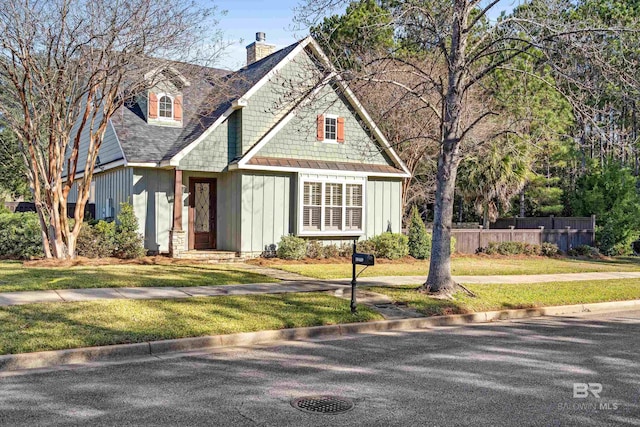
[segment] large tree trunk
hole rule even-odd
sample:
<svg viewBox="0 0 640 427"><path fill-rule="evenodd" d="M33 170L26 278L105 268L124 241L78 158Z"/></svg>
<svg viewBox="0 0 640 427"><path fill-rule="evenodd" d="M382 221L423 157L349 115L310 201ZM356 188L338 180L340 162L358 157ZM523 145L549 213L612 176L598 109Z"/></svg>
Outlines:
<svg viewBox="0 0 640 427"><path fill-rule="evenodd" d="M434 222L432 240L432 248L429 272L426 282L419 290L450 297L457 286L451 277L450 259L451 252L450 247L456 176L460 158L459 150L461 141L464 134L462 120L462 102L464 93L466 65L465 56L468 35L465 31L469 14L469 5L466 0L455 0L451 45L448 56L448 77L443 108L443 117L441 138L442 144L438 161L437 182L434 210Z"/></svg>
<svg viewBox="0 0 640 427"><path fill-rule="evenodd" d="M459 161L457 153L457 144L452 144L450 150L444 149L438 161L438 166L436 196L434 207L434 220L432 240L432 247L428 279L421 289L432 293L451 294L455 288L456 284L451 277L450 258L451 252L450 247L456 176Z"/></svg>

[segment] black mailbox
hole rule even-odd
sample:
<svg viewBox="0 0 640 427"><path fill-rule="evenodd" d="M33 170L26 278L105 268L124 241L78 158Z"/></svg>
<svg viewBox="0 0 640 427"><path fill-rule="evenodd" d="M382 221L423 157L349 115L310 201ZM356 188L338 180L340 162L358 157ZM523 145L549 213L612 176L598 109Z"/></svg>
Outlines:
<svg viewBox="0 0 640 427"><path fill-rule="evenodd" d="M375 256L370 254L357 253L353 253L352 260L353 264L359 265L370 266L374 266L375 264Z"/></svg>

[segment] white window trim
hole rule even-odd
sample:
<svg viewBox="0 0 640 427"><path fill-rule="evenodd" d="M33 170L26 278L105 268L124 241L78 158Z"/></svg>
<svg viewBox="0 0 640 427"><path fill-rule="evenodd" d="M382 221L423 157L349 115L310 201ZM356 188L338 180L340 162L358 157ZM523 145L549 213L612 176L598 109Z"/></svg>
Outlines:
<svg viewBox="0 0 640 427"><path fill-rule="evenodd" d="M324 138L322 142L324 143L333 144L338 144L337 138L338 134L338 120L339 116L334 114L325 114L324 117ZM326 123L327 119L335 119L336 126L335 131L336 138L333 139L327 138L327 125Z"/></svg>
<svg viewBox="0 0 640 427"><path fill-rule="evenodd" d="M175 121L175 98L172 96L166 93L159 93L158 95L157 93L158 105L158 115L157 120L164 121ZM160 115L160 100L165 96L169 98L171 101L171 117L164 117Z"/></svg>
<svg viewBox="0 0 640 427"><path fill-rule="evenodd" d="M302 237L325 236L330 237L361 236L365 235L366 223L367 181L366 177L356 176L327 176L319 177L298 175L298 203L297 207L298 223L298 231L297 235ZM304 187L305 183L322 183L321 190L321 216L320 231L304 230L304 217L303 213L304 201ZM326 206L325 193L325 183L335 183L342 184L342 200L343 204L342 215L341 230L325 230L325 208ZM362 230L346 230L346 184L358 184L362 185Z"/></svg>

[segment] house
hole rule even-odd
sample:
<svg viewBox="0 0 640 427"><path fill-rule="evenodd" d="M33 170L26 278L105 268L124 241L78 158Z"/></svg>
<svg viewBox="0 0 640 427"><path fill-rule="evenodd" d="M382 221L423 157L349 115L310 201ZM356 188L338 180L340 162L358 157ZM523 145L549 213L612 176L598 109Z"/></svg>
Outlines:
<svg viewBox="0 0 640 427"><path fill-rule="evenodd" d="M338 76L330 75L323 85L311 85L311 75L317 75L328 63L318 44L310 37L278 51L264 41L264 33L258 33L257 40L247 47L248 65L225 78L233 90L231 95L215 95L215 85L205 78L184 77L178 69L167 70L170 78L119 109L109 123L96 166L91 198L95 204L97 219L116 217L121 202L130 201L134 207L147 250L154 253L170 253L175 257L186 257L198 250L230 251L244 257L258 256L278 243L283 235L292 234L308 238L338 241L372 237L389 229L401 231L401 183L411 174L351 91L343 86Z"/></svg>

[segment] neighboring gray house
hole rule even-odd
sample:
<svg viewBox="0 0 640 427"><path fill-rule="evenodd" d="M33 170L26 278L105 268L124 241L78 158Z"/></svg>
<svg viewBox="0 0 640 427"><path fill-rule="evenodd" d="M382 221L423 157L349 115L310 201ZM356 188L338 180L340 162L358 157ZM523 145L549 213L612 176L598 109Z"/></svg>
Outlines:
<svg viewBox="0 0 640 427"><path fill-rule="evenodd" d="M313 87L311 77L327 65L325 56L313 38L307 38L272 54L274 47L259 39L247 47L248 65L226 77L235 95L220 96L219 89L207 79L188 79L172 68L170 81L138 97L135 103L122 107L113 117L105 135L94 177L93 199L98 219L116 216L120 203L128 200L133 204L148 251L182 257L200 256L199 250L230 251L242 256L257 256L279 242L282 236L291 234L315 239L338 240L370 237L390 229L398 233L401 229L401 182L411 174L352 93L333 74L330 84Z"/></svg>

